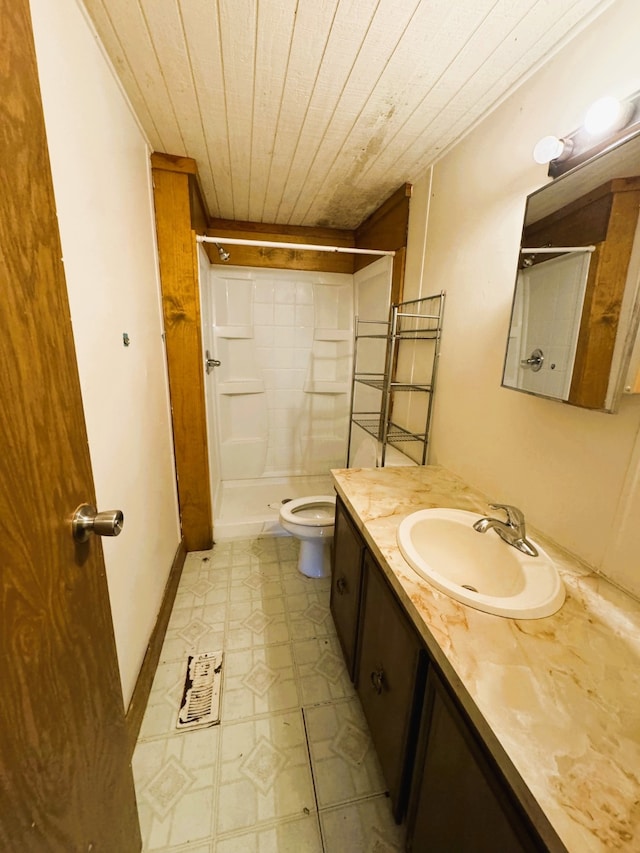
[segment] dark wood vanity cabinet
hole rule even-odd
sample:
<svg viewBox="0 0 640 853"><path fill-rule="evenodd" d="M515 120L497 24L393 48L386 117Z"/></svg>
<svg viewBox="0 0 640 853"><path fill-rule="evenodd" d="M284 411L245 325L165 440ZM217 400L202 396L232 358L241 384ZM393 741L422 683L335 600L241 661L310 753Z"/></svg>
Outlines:
<svg viewBox="0 0 640 853"><path fill-rule="evenodd" d="M357 667L356 686L389 791L396 820L400 821L405 811L410 775L417 736L419 713L416 703L421 697L426 671L426 657L421 641L372 557L365 550L361 616L360 621L360 652Z"/></svg>
<svg viewBox="0 0 640 853"><path fill-rule="evenodd" d="M458 853L495 853L502 850L511 853L539 853L548 849L540 840L517 805L513 796L478 738L462 715L433 666L429 671L418 752L416 760L408 818L407 849L413 853L444 853L452 850Z"/></svg>
<svg viewBox="0 0 640 853"><path fill-rule="evenodd" d="M341 501L337 498L332 563L332 581L330 597L330 608L351 679L354 680L354 672L360 601L363 557L365 546L359 533L353 526Z"/></svg>
<svg viewBox="0 0 640 853"><path fill-rule="evenodd" d="M354 681L387 784L395 818L399 822L407 815L407 850L416 853L537 853L566 850L559 841L547 847L516 797L477 730L462 711L454 691L436 667L409 616L348 515L343 503L337 501L332 572L331 609L350 673ZM546 837L554 836L541 812L536 817L546 824Z"/></svg>

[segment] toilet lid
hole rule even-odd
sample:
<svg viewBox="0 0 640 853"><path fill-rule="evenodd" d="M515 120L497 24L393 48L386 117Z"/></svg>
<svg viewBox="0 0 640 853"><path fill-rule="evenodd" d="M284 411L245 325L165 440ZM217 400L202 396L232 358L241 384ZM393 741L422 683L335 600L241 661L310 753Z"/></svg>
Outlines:
<svg viewBox="0 0 640 853"><path fill-rule="evenodd" d="M280 508L280 518L295 524L303 524L309 526L325 526L334 524L336 496L310 496L299 498L289 501Z"/></svg>

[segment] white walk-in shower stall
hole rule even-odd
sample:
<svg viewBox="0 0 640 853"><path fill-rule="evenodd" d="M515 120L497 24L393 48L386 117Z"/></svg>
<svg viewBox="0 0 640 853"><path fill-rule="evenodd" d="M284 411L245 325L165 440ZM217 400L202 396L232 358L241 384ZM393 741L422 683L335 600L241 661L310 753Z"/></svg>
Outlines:
<svg viewBox="0 0 640 853"><path fill-rule="evenodd" d="M277 516L283 499L333 492L329 469L346 465L353 343L354 305L354 276L346 274L240 267L210 263L201 245L199 259L204 357L209 359L206 392L214 530L216 540L263 533L282 533ZM385 278L390 281L391 258L382 258Z"/></svg>

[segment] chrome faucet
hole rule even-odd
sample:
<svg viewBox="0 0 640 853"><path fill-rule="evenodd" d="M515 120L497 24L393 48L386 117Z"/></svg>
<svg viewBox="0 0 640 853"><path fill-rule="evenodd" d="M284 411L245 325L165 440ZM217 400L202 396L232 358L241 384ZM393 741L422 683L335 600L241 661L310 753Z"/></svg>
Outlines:
<svg viewBox="0 0 640 853"><path fill-rule="evenodd" d="M524 515L517 507L500 504L490 504L490 509L501 509L505 511L507 516L506 522L496 518L485 517L475 522L472 527L478 532L483 533L494 528L496 532L505 542L532 557L538 556L538 552L531 542L526 539L526 532Z"/></svg>

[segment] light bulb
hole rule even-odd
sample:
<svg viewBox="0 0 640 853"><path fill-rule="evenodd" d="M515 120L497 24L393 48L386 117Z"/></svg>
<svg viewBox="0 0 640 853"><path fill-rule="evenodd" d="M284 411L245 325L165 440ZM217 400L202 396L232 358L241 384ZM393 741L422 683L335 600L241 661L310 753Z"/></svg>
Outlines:
<svg viewBox="0 0 640 853"><path fill-rule="evenodd" d="M561 139L552 135L544 137L538 141L533 150L533 157L535 161L540 164L546 164L553 160L564 159L569 156L571 149L571 143L567 140Z"/></svg>
<svg viewBox="0 0 640 853"><path fill-rule="evenodd" d="M630 117L633 107L631 103L619 100L611 96L606 96L594 102L588 109L584 119L584 128L590 136L600 136L606 133L618 131L626 125Z"/></svg>

